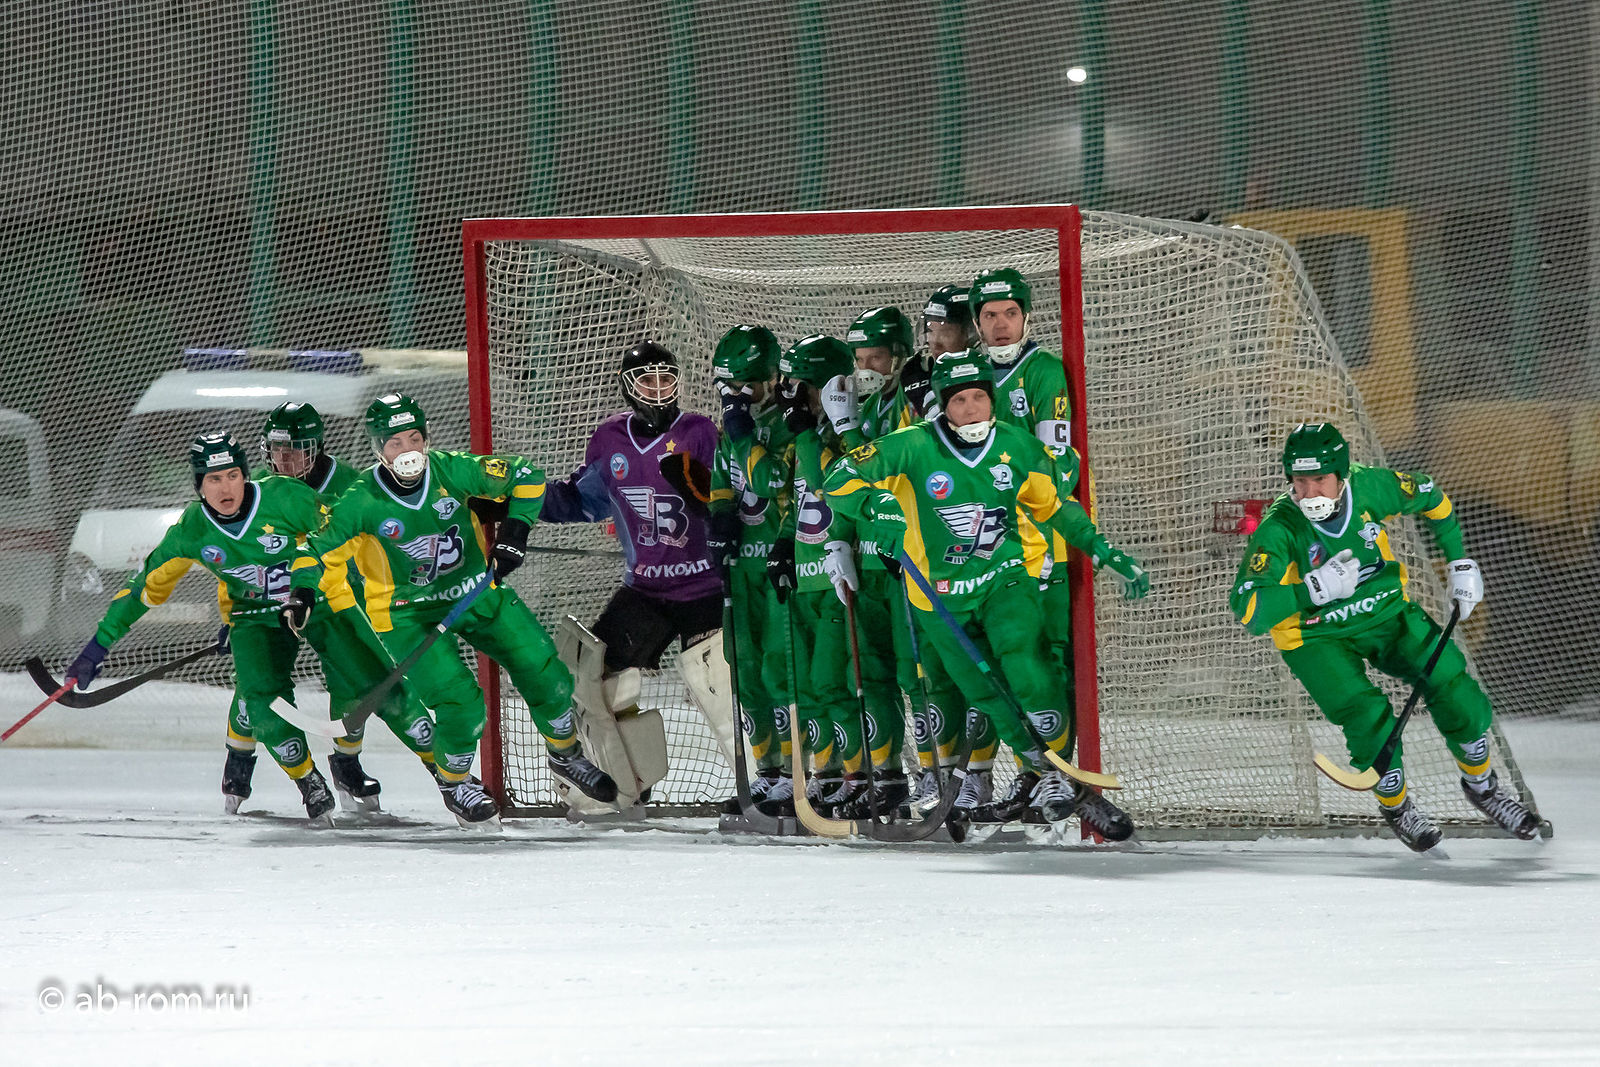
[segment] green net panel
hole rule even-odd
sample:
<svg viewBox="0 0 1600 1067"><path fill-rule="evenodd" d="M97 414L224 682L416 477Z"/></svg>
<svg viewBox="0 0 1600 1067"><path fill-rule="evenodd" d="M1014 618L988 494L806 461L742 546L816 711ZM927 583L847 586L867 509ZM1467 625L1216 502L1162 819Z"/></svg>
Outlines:
<svg viewBox="0 0 1600 1067"><path fill-rule="evenodd" d="M1092 639L1098 650L1098 687L1079 685L1080 707L1097 707L1103 763L1124 778L1120 799L1143 827L1177 832L1279 827L1324 830L1373 824L1371 798L1338 789L1313 770L1313 749L1343 756L1342 742L1306 698L1268 640L1249 635L1230 614L1225 600L1245 542L1231 516L1244 500L1267 500L1281 491L1280 442L1297 421L1327 419L1344 426L1360 459L1382 462L1378 439L1296 258L1286 242L1261 232L1092 212L1081 215L1082 338L1063 333L1062 274L1057 229L982 228L983 211L884 213L884 230L862 233L858 216L724 217L684 221L685 232L723 231L716 236L671 237L675 220L474 221L468 226L470 255L482 244L482 342L471 347L476 370L487 375L487 429L496 448L528 453L554 472L576 468L590 429L618 407L614 367L631 337L655 336L683 360L686 405L713 413L708 360L718 336L737 321L768 324L785 344L814 332L840 333L863 308L894 303L915 319L928 292L999 262L1018 267L1036 287L1031 336L1054 351L1081 349L1086 370L1088 446L1101 523L1109 536L1145 562L1154 580L1149 600L1128 606L1109 588L1095 602ZM641 704L663 707L670 724L673 772L655 792L655 804L693 807L729 795L732 777L671 674L653 677ZM517 576L519 587L548 626L566 612L591 621L618 583L617 562L549 555ZM505 791L522 810L549 810L556 797L524 705L503 677L499 704ZM1440 819L1463 824L1480 820L1461 798L1454 761L1421 721L1407 758L1411 788ZM1410 521L1396 524L1394 546L1414 574L1414 596L1438 616L1444 607L1427 545ZM546 546L602 548L604 531L541 528L535 541ZM548 225L566 235L560 240L508 239L526 225ZM893 655L879 635L866 634L864 655ZM1067 308L1074 308L1077 262L1066 264ZM1503 741L1495 755L1513 782L1519 775ZM647 237L612 238L632 224Z"/></svg>

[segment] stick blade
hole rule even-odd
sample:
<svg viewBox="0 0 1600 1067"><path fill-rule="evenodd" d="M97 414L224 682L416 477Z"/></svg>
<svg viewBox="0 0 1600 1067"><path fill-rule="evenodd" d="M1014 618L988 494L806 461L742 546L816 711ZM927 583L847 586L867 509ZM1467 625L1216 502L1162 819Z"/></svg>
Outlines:
<svg viewBox="0 0 1600 1067"><path fill-rule="evenodd" d="M348 732L343 719L319 720L297 709L280 696L272 702L271 707L284 721L308 734L334 739L345 736Z"/></svg>
<svg viewBox="0 0 1600 1067"><path fill-rule="evenodd" d="M1370 768L1363 771L1356 771L1343 767L1324 754L1317 751L1314 755L1314 763L1321 772L1336 784L1351 791L1368 792L1378 784L1380 777L1376 771Z"/></svg>
<svg viewBox="0 0 1600 1067"><path fill-rule="evenodd" d="M1122 785L1119 778L1114 774L1100 773L1079 768L1067 761L1054 751L1046 748L1045 756L1053 766L1069 777L1086 785L1106 789L1121 789Z"/></svg>

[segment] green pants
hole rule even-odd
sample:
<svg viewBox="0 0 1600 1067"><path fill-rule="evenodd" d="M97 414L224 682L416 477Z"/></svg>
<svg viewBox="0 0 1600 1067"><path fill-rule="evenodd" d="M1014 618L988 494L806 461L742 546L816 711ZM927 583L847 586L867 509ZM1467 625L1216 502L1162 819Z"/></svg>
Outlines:
<svg viewBox="0 0 1600 1067"><path fill-rule="evenodd" d="M830 587L825 590L797 591L790 594L788 606L793 624L796 707L817 770L859 770L861 765L862 735L859 710L850 680L851 668L844 606Z"/></svg>
<svg viewBox="0 0 1600 1067"><path fill-rule="evenodd" d="M735 565L732 570L733 627L724 630L724 656L737 666L739 699L744 729L759 768L786 766L789 749L787 722L789 675L785 614L765 576L764 566Z"/></svg>
<svg viewBox="0 0 1600 1067"><path fill-rule="evenodd" d="M270 706L278 697L294 703L293 671L300 640L271 618L242 620L234 623L230 643L235 675L235 693L242 707L238 714L243 725L252 731L252 737L265 745L272 757L292 778L300 779L315 768L304 732L284 721Z"/></svg>
<svg viewBox="0 0 1600 1067"><path fill-rule="evenodd" d="M917 653L928 646L925 634L919 627L915 650L907 620L905 594L900 582L882 569L861 569L858 602L858 626L861 637L864 683L868 677L868 661L892 657L894 668L893 682L882 679L887 672L879 662L872 665L872 679L866 688L872 721L893 729L895 736L886 750L875 735L873 757L876 766L899 760L904 738L901 690L910 701L920 765L931 768L937 750L946 763L953 762L963 720L964 700L936 657Z"/></svg>
<svg viewBox="0 0 1600 1067"><path fill-rule="evenodd" d="M1074 660L1070 587L1066 578L1065 564L1057 566L1054 578L1045 582L1041 588L1046 637L1055 660L1059 665L1065 699L1063 710L1067 717L1068 738L1061 752L1064 757L1070 760L1075 747L1076 735L1075 665Z"/></svg>
<svg viewBox="0 0 1600 1067"><path fill-rule="evenodd" d="M317 653L330 700L332 717L346 719L348 734L335 740L336 750L346 753L360 752L366 722L351 721L350 709L389 674L393 665L365 615L356 608L334 613L320 602L307 622L304 637ZM431 765L433 722L403 682L392 689L376 713L408 748ZM228 745L242 751L252 751L256 741L240 688L236 685L229 716Z"/></svg>
<svg viewBox="0 0 1600 1067"><path fill-rule="evenodd" d="M1070 737L1070 717L1065 714L1066 700L1057 663L1046 638L1042 606L1035 579L1016 567L1013 574L991 580L987 594L975 607L952 613L993 669L1005 680L1028 721L1021 721L943 622L935 617L925 623L936 653L971 706L977 709L1025 766L1041 770L1040 742L1062 752ZM993 757L992 741L981 735L974 742L974 764L981 766Z"/></svg>
<svg viewBox="0 0 1600 1067"><path fill-rule="evenodd" d="M552 752L569 752L576 743L575 723L570 708L574 680L558 658L553 642L512 588L493 585L482 593L453 628L453 633L495 660L506 671ZM406 675L417 697L435 712L434 750L436 770L445 781L461 781L468 775L486 720L483 691L462 658L456 642L448 637L435 642ZM391 613L392 629L381 635L384 644L396 661L408 655L429 635L451 606L431 603L398 609Z"/></svg>
<svg viewBox="0 0 1600 1067"><path fill-rule="evenodd" d="M1358 769L1371 768L1395 721L1387 697L1367 676L1366 664L1416 686L1442 631L1419 606L1407 602L1400 612L1360 633L1346 637L1312 637L1299 648L1281 653L1286 663L1325 716L1342 730L1352 765ZM1488 758L1483 738L1490 725L1493 709L1479 685L1467 672L1464 657L1454 643L1447 644L1427 680L1421 683L1422 699L1452 754L1463 767L1477 766ZM1382 772L1401 765L1402 746L1397 746L1391 763Z"/></svg>

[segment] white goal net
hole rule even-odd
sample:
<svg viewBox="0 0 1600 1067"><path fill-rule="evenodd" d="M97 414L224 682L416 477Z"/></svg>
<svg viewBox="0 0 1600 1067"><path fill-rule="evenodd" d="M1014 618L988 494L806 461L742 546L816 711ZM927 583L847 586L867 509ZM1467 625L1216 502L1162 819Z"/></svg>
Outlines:
<svg viewBox="0 0 1600 1067"><path fill-rule="evenodd" d="M1088 398L1082 417L1101 527L1149 568L1153 590L1145 601L1125 604L1110 587L1094 603L1097 678L1079 679L1080 709L1097 717L1101 766L1119 773L1126 787L1118 797L1145 833L1326 832L1375 824L1372 798L1339 789L1316 774L1313 750L1344 758L1342 740L1312 706L1268 639L1249 635L1231 616L1226 599L1244 544L1238 521L1283 488L1278 456L1286 433L1300 420L1333 420L1345 431L1358 461L1382 463L1385 458L1294 252L1282 240L1260 232L1084 211L1076 243L1077 211L1057 208L1030 221L1016 209L859 213L636 220L473 220L468 223L469 348L475 387L474 444L530 456L553 478L572 473L596 424L622 406L615 372L622 350L647 335L668 346L683 362L683 406L715 415L708 360L718 336L739 321L769 325L785 345L817 331L837 335L865 308L893 303L917 321L929 292L993 266L1018 267L1035 285L1030 335L1046 348L1068 353L1068 377L1082 376ZM545 550L513 580L548 628L567 612L591 623L620 580L615 541L597 526L537 527L533 543ZM665 810L703 810L732 792L732 776L671 673L650 679L643 704L661 707L668 720L673 770L654 797ZM514 810L546 811L556 800L535 731L515 690L501 677L496 707L502 789ZM1406 764L1411 788L1440 820L1465 826L1482 822L1461 797L1453 762L1425 715L1409 729ZM1409 520L1391 525L1393 548L1410 569L1410 594L1437 618L1444 613L1431 542ZM1495 759L1509 785L1526 792L1510 751L1498 738ZM1386 682L1397 709L1406 692Z"/></svg>

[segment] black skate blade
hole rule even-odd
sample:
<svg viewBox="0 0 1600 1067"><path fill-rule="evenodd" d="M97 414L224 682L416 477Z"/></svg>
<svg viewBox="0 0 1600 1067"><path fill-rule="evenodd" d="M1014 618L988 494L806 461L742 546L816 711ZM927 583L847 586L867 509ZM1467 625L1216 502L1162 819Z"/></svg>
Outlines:
<svg viewBox="0 0 1600 1067"><path fill-rule="evenodd" d="M795 816L766 814L759 810L753 809L739 814L724 814L719 817L718 829L722 832L770 836L808 836Z"/></svg>

